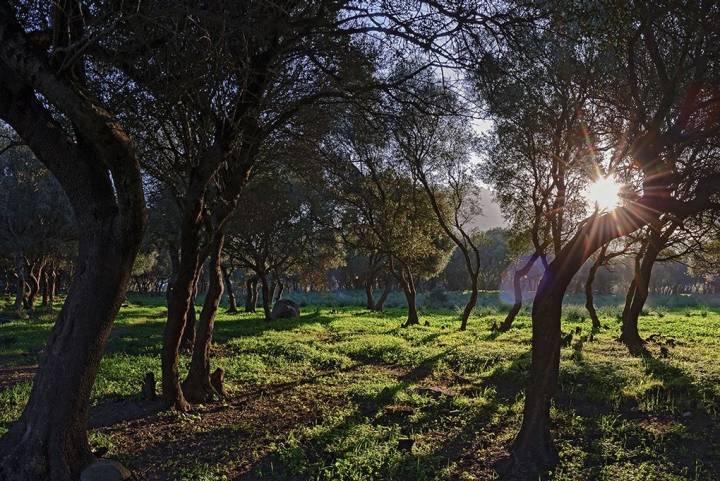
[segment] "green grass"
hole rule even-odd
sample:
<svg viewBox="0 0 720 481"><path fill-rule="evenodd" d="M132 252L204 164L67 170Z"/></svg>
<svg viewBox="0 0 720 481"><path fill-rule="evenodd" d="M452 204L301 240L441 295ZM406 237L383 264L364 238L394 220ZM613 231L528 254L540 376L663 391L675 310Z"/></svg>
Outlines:
<svg viewBox="0 0 720 481"><path fill-rule="evenodd" d="M190 415L161 414L94 430L90 442L110 448L110 455L158 479L197 480L247 479L304 480L494 480L493 462L500 458L519 427L530 356L530 319L524 313L509 332L496 335L489 327L503 318L505 309L488 301L479 306L467 332L458 332L455 309L422 307L422 320L430 325L400 329L405 310L391 307L384 315L331 303L323 307L305 306L301 319L265 322L256 315L220 315L216 327L212 366L223 366L232 396L227 403L199 407ZM720 310L709 306L670 307L651 303L640 321L642 336L659 333L656 343L648 343L649 356L635 358L616 340L619 330L616 307L610 304L599 309L604 328L591 341L577 342L591 331L590 321L579 306L566 306L563 331L583 330L561 354L560 386L552 409L554 433L562 461L550 480L720 480ZM160 375L159 357L165 309L161 299L136 299L122 310L114 327L92 396L94 405L138 398L140 381L148 370ZM47 318L18 320L0 325L0 368L34 364L51 326ZM0 390L0 433L18 417L29 392L30 381L26 378ZM667 358L660 355L661 345L670 350Z"/></svg>

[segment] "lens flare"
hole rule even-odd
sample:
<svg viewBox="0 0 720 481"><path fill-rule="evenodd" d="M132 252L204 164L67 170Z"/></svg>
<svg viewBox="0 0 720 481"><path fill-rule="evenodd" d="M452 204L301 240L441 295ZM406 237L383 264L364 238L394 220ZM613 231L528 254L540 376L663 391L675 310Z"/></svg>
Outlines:
<svg viewBox="0 0 720 481"><path fill-rule="evenodd" d="M599 177L598 179L587 186L584 193L584 197L591 206L600 210L611 210L621 205L622 200L620 196L622 186L613 177Z"/></svg>

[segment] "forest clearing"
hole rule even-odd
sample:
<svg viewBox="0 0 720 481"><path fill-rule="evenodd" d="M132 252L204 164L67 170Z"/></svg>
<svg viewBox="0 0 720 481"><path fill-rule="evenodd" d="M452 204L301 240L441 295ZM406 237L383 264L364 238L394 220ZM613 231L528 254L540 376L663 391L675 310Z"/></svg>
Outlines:
<svg viewBox="0 0 720 481"><path fill-rule="evenodd" d="M513 436L522 411L522 389L529 371L530 320L524 312L506 334L491 331L492 322L500 323L507 308L491 302L496 293L486 293L486 304L473 317L467 332L457 332L453 310L427 308L420 318L430 324L402 330L403 310L394 307L381 314L357 307L307 306L299 319L280 319L269 325L256 314L219 314L212 356L225 371L228 397L223 403L200 406L192 414L168 414L158 410L157 402L142 400L141 385L146 372L161 373L159 360L164 312L163 299L135 297L120 311L93 391L90 424L90 445L133 469L138 479L197 481L244 480L494 480L494 463L501 459L503 447ZM703 307L649 308L639 320L643 335L651 338L645 356L632 356L619 341L618 307L599 307L603 327L588 339L593 330L583 306L568 305L561 329L574 337L562 350L560 383L552 414L562 465L548 480L715 480L720 472L718 417L720 405L720 309ZM0 385L0 433L16 419L28 395L32 366L51 326L45 321L20 320L0 325L0 363L6 376Z"/></svg>

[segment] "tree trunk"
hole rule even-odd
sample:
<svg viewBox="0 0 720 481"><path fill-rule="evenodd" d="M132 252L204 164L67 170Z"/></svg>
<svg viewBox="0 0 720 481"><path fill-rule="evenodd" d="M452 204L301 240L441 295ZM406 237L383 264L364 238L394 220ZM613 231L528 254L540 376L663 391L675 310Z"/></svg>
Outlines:
<svg viewBox="0 0 720 481"><path fill-rule="evenodd" d="M223 280L227 288L228 306L227 314L234 314L238 312L237 307L237 303L231 279L232 271L226 267L222 267Z"/></svg>
<svg viewBox="0 0 720 481"><path fill-rule="evenodd" d="M284 284L282 281L278 281L277 284L277 291L275 297L275 302L279 301L282 297L284 290Z"/></svg>
<svg viewBox="0 0 720 481"><path fill-rule="evenodd" d="M263 273L258 274L261 284L262 297L263 313L264 311L265 320L272 320L271 311L272 308L271 303L270 292L268 283L266 275Z"/></svg>
<svg viewBox="0 0 720 481"><path fill-rule="evenodd" d="M471 274L472 281L471 290L471 294L469 299L464 309L463 313L461 317L461 321L460 330L465 331L467 327L467 323L469 318L473 311L477 303L478 295L478 283L476 275Z"/></svg>
<svg viewBox="0 0 720 481"><path fill-rule="evenodd" d="M212 400L216 393L210 382L210 350L215 318L223 292L223 274L220 264L220 259L224 237L221 233L213 243L208 271L209 277L208 291L205 297L197 329L190 368L182 387L187 400L194 403L202 403Z"/></svg>
<svg viewBox="0 0 720 481"><path fill-rule="evenodd" d="M638 320L648 296L651 277L653 267L660 253L679 224L673 222L662 232L659 228L651 230L645 251L638 269L636 260L635 286L630 304L626 304L623 316L620 340L633 350L640 347L644 342L639 333L638 326Z"/></svg>
<svg viewBox="0 0 720 481"><path fill-rule="evenodd" d="M408 314L406 322L401 327L408 327L411 325L419 325L419 318L416 305L416 291L413 279L412 274L408 272L407 275L402 275L400 281L402 284L403 289L407 302Z"/></svg>
<svg viewBox="0 0 720 481"><path fill-rule="evenodd" d="M78 268L64 304L50 333L35 376L27 403L20 418L0 440L0 478L4 481L77 481L82 469L94 460L87 438L87 424L90 396L103 352L115 318L125 296L130 274L142 237L145 215L142 177L131 140L117 121L87 92L78 93L75 88L48 70L46 59L36 57L44 54L29 50L20 26L14 21L15 13L8 3L0 2L0 118L8 122L28 144L36 156L53 174L67 195L73 210L78 232ZM71 137L55 120L46 102L61 112L75 129ZM41 103L36 96L39 92L45 97Z"/></svg>
<svg viewBox="0 0 720 481"><path fill-rule="evenodd" d="M48 308L49 294L48 290L49 284L49 275L47 270L44 270L41 276L40 281L40 287L42 298L41 304L43 308Z"/></svg>
<svg viewBox="0 0 720 481"><path fill-rule="evenodd" d="M374 279L368 279L365 283L366 303L367 309L372 311L376 309L376 305L373 296L373 285Z"/></svg>
<svg viewBox="0 0 720 481"><path fill-rule="evenodd" d="M595 263L591 268L588 274L585 285L586 303L585 305L591 319L593 329L600 329L601 325L594 305L593 284L599 266Z"/></svg>
<svg viewBox="0 0 720 481"><path fill-rule="evenodd" d="M34 308L35 299L40 288L40 276L42 275L43 265L40 260L35 262L36 263L31 264L27 270L28 272L27 280L29 289L26 299L26 308L31 312Z"/></svg>
<svg viewBox="0 0 720 481"><path fill-rule="evenodd" d="M162 396L168 407L183 412L190 411L190 405L185 399L179 382L179 353L180 345L191 307L194 311L193 300L197 278L202 261L200 253L200 226L198 222L203 204L201 197L191 212L189 208L183 216L183 223L180 236L180 260L178 266L177 277L173 283L170 301L168 305L168 314L163 336L162 365Z"/></svg>
<svg viewBox="0 0 720 481"><path fill-rule="evenodd" d="M194 345L196 334L197 314L195 301L197 294L197 285L196 285L191 298L186 318L185 325L181 339L180 346L181 350L188 353L192 351Z"/></svg>
<svg viewBox="0 0 720 481"><path fill-rule="evenodd" d="M542 283L534 302L532 311L533 323L533 335L532 359L529 384L527 389L521 429L511 448L512 459L516 464L512 467L520 474L530 473L535 474L551 468L557 464L558 458L550 430L550 420L549 415L551 399L555 391L559 374L560 342L560 323L562 302L564 291L560 286L551 286L550 273L546 273L547 280ZM548 286L544 290L542 284Z"/></svg>
<svg viewBox="0 0 720 481"><path fill-rule="evenodd" d="M373 310L377 312L383 312L385 303L391 291L391 281L387 280L384 287L383 291L380 297L374 306Z"/></svg>
<svg viewBox="0 0 720 481"><path fill-rule="evenodd" d="M529 272L540 255L537 251L530 256L525 264L518 270L516 270L513 276L514 304L504 320L497 329L503 332L507 331L511 328L512 324L522 308L522 290L521 281Z"/></svg>
<svg viewBox="0 0 720 481"><path fill-rule="evenodd" d="M641 209L636 206L632 210L624 209L618 212L593 217L583 226L558 254L545 271L535 296L532 312L532 358L521 429L512 445L509 463L500 469L508 475L520 476L524 478L537 479L539 474L556 465L558 459L550 430L550 402L558 382L561 336L560 332L562 303L568 285L587 259L598 249L615 238L626 235L644 226L655 213L650 209ZM620 214L624 215L622 224L616 220Z"/></svg>
<svg viewBox="0 0 720 481"><path fill-rule="evenodd" d="M245 312L256 312L257 294L257 276L251 276L246 281L246 293Z"/></svg>
<svg viewBox="0 0 720 481"><path fill-rule="evenodd" d="M24 308L27 290L27 285L25 280L26 276L26 267L24 259L20 254L14 254L17 283L16 288L16 295L14 305L14 309L19 312Z"/></svg>
<svg viewBox="0 0 720 481"><path fill-rule="evenodd" d="M590 316L592 323L592 328L596 330L600 329L601 325L594 305L593 284L598 270L606 260L605 256L606 254L608 245L606 244L601 249L589 271L585 284L586 308Z"/></svg>
<svg viewBox="0 0 720 481"><path fill-rule="evenodd" d="M639 334L638 325L638 321L648 296L648 288L652 270L657 254L653 248L649 247L643 258L640 270L636 273L633 294L630 302L623 314L620 340L629 347L634 348L641 346L644 342Z"/></svg>
<svg viewBox="0 0 720 481"><path fill-rule="evenodd" d="M48 289L48 297L49 305L52 309L54 303L57 286L57 273L53 265L50 271L48 280L49 284Z"/></svg>

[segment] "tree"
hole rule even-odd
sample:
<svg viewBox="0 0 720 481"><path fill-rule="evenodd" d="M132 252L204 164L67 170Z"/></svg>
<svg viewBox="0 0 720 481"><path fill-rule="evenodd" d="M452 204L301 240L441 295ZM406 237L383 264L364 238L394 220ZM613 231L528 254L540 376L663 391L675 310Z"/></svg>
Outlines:
<svg viewBox="0 0 720 481"><path fill-rule="evenodd" d="M480 271L480 249L474 238L473 222L480 215L480 208L475 201L478 197L470 166L470 159L475 147L475 136L467 122L468 115L462 115L462 109L451 93L429 89L422 89L414 94L419 97L428 96L441 98L429 100L428 104L439 104L444 108L437 112L429 112L415 108L416 104L408 102L396 113L391 124L397 156L408 165L412 174L420 183L436 216L438 224L461 253L470 278L470 296L461 316L460 330L466 330L468 320L477 302ZM452 111L461 111L455 115Z"/></svg>
<svg viewBox="0 0 720 481"><path fill-rule="evenodd" d="M358 249L366 255L378 253L386 259L386 266L403 289L408 307L408 316L404 326L420 323L416 303L416 280L435 276L446 265L451 251L450 243L438 222L433 207L424 191L413 178L408 168L394 155L388 136L384 134L384 126L357 112L350 111L340 118L335 128L325 135L318 149L312 146L309 151L314 153L305 157L316 159L324 174L325 197L332 199L336 222L335 228L349 249ZM446 209L445 205L438 205L438 209Z"/></svg>
<svg viewBox="0 0 720 481"><path fill-rule="evenodd" d="M7 122L55 177L70 201L77 225L78 239L77 269L69 293L50 334L28 401L20 418L0 440L0 478L11 481L49 479L61 481L77 479L82 468L94 459L88 443L86 428L90 395L106 340L123 299L136 253L142 237L145 215L141 173L132 142L126 130L94 93L103 86L88 71L89 61L84 53L89 17L80 3L68 0L51 6L47 11L34 3L19 11L6 2L0 2L0 118ZM43 30L38 43L27 31L38 27ZM34 25L35 19L50 19L47 24Z"/></svg>
<svg viewBox="0 0 720 481"><path fill-rule="evenodd" d="M244 208L233 215L227 227L228 240L226 250L235 265L252 270L260 282L263 308L266 321L272 319L271 313L274 294L269 278L272 273L276 280L302 265L312 265L324 270L321 265L328 257L335 257L336 245L334 236L325 229L322 219L327 215L322 205L310 196L310 191L288 173L277 175L283 169L276 165L268 171L257 173L240 196ZM278 177L285 180L279 182Z"/></svg>
<svg viewBox="0 0 720 481"><path fill-rule="evenodd" d="M564 294L573 276L595 251L612 240L626 235L655 222L664 214L686 217L716 207L720 188L719 163L713 146L718 134L718 122L712 122L712 105L718 105L717 93L696 86L716 83L718 76L718 52L709 46L717 44L719 34L709 24L717 14L717 5L704 4L693 8L673 5L654 6L650 11L644 3L626 8L593 10L593 14L605 19L602 29L575 19L573 8L550 12L562 19L563 30L587 34L574 36L579 52L599 48L605 74L597 77L595 84L608 126L604 130L615 140L609 162L612 171L625 170L627 179L636 178L643 194L626 195L627 204L606 213L596 212L578 225L572 236L558 252L543 276L533 307L533 343L530 379L525 402L522 427L512 446L510 462L506 467L517 473L536 473L557 463L549 422L550 401L558 379L560 346L560 318ZM686 193L681 201L675 197L678 192Z"/></svg>

